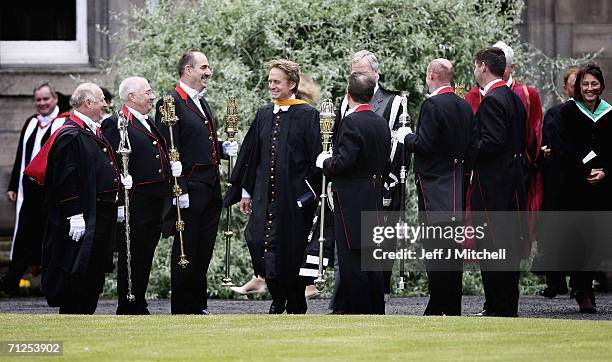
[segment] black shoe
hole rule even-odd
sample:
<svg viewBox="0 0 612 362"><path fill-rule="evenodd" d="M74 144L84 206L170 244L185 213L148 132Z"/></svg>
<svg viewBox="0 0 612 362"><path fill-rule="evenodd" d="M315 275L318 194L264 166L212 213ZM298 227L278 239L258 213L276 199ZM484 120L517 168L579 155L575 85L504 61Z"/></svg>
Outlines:
<svg viewBox="0 0 612 362"><path fill-rule="evenodd" d="M206 309L202 309L200 314L203 315L211 315L211 313Z"/></svg>
<svg viewBox="0 0 612 362"><path fill-rule="evenodd" d="M590 314L597 314L597 311L595 307L579 307L579 313Z"/></svg>
<svg viewBox="0 0 612 362"><path fill-rule="evenodd" d="M472 314L472 316L485 317L490 317L497 316L496 314L485 309L484 308L481 312L474 314Z"/></svg>
<svg viewBox="0 0 612 362"><path fill-rule="evenodd" d="M0 277L0 294L3 293L8 297L17 296L19 293L19 286L17 285L9 285L7 280L6 280L5 276L1 276L3 277Z"/></svg>
<svg viewBox="0 0 612 362"><path fill-rule="evenodd" d="M277 305L273 303L272 303L269 310L269 314L283 314L285 310L286 309L282 306Z"/></svg>
<svg viewBox="0 0 612 362"><path fill-rule="evenodd" d="M567 288L563 289L561 289L550 287L546 287L546 288L540 291L539 294L540 295L547 298L551 299L559 295L567 294L568 292Z"/></svg>

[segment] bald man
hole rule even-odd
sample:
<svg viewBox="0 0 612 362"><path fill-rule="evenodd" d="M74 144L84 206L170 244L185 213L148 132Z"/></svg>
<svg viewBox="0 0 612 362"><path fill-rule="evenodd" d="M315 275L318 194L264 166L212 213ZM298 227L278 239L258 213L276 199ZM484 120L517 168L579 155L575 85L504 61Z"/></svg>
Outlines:
<svg viewBox="0 0 612 362"><path fill-rule="evenodd" d="M48 216L42 254L42 289L50 306L58 306L61 314L94 314L104 284L105 272L112 272L112 253L118 214L117 198L120 187L120 173L110 145L99 130L100 119L106 103L102 89L93 83L85 83L78 86L69 101L74 110L59 129L51 137L27 167L25 173L45 187L48 207ZM131 179L123 180L125 188L131 188Z"/></svg>
<svg viewBox="0 0 612 362"><path fill-rule="evenodd" d="M129 173L133 179L133 188L130 194L130 236L132 293L135 297L135 301L128 301L128 281L125 230L120 230L118 234L118 254L117 285L118 301L117 314L150 315L145 297L155 249L160 238L162 214L164 202L170 194L169 176L180 176L182 170L180 161L169 162L167 145L161 133L153 120L148 117L156 97L146 79L141 77L128 77L121 82L119 88L119 96L123 104L121 110L128 122L127 129L132 151L129 156ZM109 141L118 161L122 163L121 156L116 153L120 142L117 115L113 115L102 122L102 132Z"/></svg>
<svg viewBox="0 0 612 362"><path fill-rule="evenodd" d="M470 157L470 151L475 141L475 120L469 104L455 94L451 84L453 68L451 62L445 59L435 59L427 66L426 81L429 92L428 99L423 102L415 134L408 126L400 128L397 134L399 141L404 144L406 151L414 154L414 168L419 204L419 220L429 225L453 226L460 224L464 208L463 175ZM430 299L425 311L424 315L461 315L462 279L462 260L452 258L448 260L425 260L429 282ZM461 246L453 240L441 239L423 239L423 248L427 250L445 249L444 254Z"/></svg>

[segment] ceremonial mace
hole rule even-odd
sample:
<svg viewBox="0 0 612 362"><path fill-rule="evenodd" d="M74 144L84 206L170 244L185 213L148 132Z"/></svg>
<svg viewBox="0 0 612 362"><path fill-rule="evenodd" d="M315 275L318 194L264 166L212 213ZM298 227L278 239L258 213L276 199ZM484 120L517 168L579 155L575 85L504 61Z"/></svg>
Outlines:
<svg viewBox="0 0 612 362"><path fill-rule="evenodd" d="M317 289L321 291L325 284L323 264L324 252L324 245L325 239L324 235L325 215L325 204L328 196L326 192L326 178L324 174L322 176L322 186L320 198L320 206L319 235L319 255L318 276L314 283ZM321 104L320 113L320 125L323 151L327 152L331 143L332 130L336 116L334 112L334 105L331 99L327 99Z"/></svg>
<svg viewBox="0 0 612 362"><path fill-rule="evenodd" d="M402 148L401 158L400 177L400 210L399 208L400 214L399 220L400 226L405 220L405 196L406 198L405 187L407 175L406 154ZM401 97L402 113L400 116L400 121L401 127L406 127L410 121L410 117L407 110L408 106L407 96L404 93ZM403 260L399 260L399 279L397 283L397 289L404 289L406 277L405 266Z"/></svg>
<svg viewBox="0 0 612 362"><path fill-rule="evenodd" d="M227 225L224 234L226 239L225 262L225 275L222 279L222 286L235 286L230 276L230 258L231 240L234 234L231 228L232 211L232 207L230 204L227 208L227 215L226 213ZM230 96L227 105L227 111L225 119L225 132L230 142L235 141L235 136L237 132L237 126L239 119L235 96ZM234 156L229 156L228 169L228 178L231 177L234 160ZM231 183L227 182L227 188L231 187Z"/></svg>
<svg viewBox="0 0 612 362"><path fill-rule="evenodd" d="M180 157L179 152L174 144L173 131L173 127L178 120L175 113L174 98L170 95L163 96L163 103L160 109L162 116L162 122L169 127L170 143L169 157L170 161L179 161ZM173 189L173 195L175 199L177 214L176 229L179 233L180 249L181 254L178 264L181 268L186 268L189 263L186 257L184 250L183 232L185 227L185 224L181 216L181 211L179 205L179 198L182 193L182 190L178 184L178 177L173 177L174 182Z"/></svg>
<svg viewBox="0 0 612 362"><path fill-rule="evenodd" d="M129 176L129 158L132 151L127 129L128 125L128 121L125 116L122 110L117 111L117 118L120 141L117 151L117 153L121 155L122 161L122 174L124 178ZM129 190L124 187L124 204L125 226L126 247L127 265L128 290L127 295L127 302L135 302L135 297L132 292L131 253L130 228L130 217Z"/></svg>

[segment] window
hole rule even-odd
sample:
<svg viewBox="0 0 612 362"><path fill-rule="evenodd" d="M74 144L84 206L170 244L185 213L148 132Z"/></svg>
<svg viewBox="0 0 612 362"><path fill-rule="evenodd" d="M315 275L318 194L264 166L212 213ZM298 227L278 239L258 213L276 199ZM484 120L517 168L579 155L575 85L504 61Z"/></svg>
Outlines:
<svg viewBox="0 0 612 362"><path fill-rule="evenodd" d="M0 65L14 64L18 65L73 64L87 64L89 60L87 49L87 0L64 0L63 1L47 2L25 2L10 1L3 5L3 9L0 15Z"/></svg>

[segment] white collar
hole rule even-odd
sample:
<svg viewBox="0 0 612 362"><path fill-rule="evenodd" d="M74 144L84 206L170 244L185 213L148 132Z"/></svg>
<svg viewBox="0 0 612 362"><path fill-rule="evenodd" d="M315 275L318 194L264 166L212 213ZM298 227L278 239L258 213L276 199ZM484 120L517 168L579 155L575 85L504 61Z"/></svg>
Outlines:
<svg viewBox="0 0 612 362"><path fill-rule="evenodd" d="M282 106L280 106L276 104L274 104L273 114L277 114L280 111L286 112L290 107L290 105ZM295 94L293 94L287 99L296 99L296 98Z"/></svg>
<svg viewBox="0 0 612 362"><path fill-rule="evenodd" d="M39 120L42 127L42 128L46 128L51 122L54 118L56 118L59 113L59 107L56 105L53 111L48 115L47 116L37 115L37 119Z"/></svg>
<svg viewBox="0 0 612 362"><path fill-rule="evenodd" d="M514 81L512 77L512 75L510 75L508 81L507 80L506 84L509 88L512 87Z"/></svg>
<svg viewBox="0 0 612 362"><path fill-rule="evenodd" d="M358 107L364 105L369 105L365 103L361 103L363 104L358 104L355 106L351 108L345 113L345 117L351 114L352 113L354 113Z"/></svg>
<svg viewBox="0 0 612 362"><path fill-rule="evenodd" d="M488 83L483 89L482 94L487 94L488 90L494 85L500 82L502 82L504 81L500 78L496 78Z"/></svg>
<svg viewBox="0 0 612 362"><path fill-rule="evenodd" d="M427 96L428 98L437 95L442 89L449 88L453 88L449 85L445 85L440 87L439 87L432 92L428 95Z"/></svg>
<svg viewBox="0 0 612 362"><path fill-rule="evenodd" d="M205 92L205 89L199 92L192 88L188 86L183 82L179 80L179 86L194 100L198 100L202 98Z"/></svg>
<svg viewBox="0 0 612 362"><path fill-rule="evenodd" d="M74 109L73 114L83 121L91 130L95 135L96 131L99 127L99 123L95 122L89 117Z"/></svg>
<svg viewBox="0 0 612 362"><path fill-rule="evenodd" d="M149 117L146 115L144 115L137 111L131 107L126 105L126 107L130 112L135 117L142 122L146 122L144 121Z"/></svg>
<svg viewBox="0 0 612 362"><path fill-rule="evenodd" d="M378 91L380 87L378 82L377 82L374 89L374 93L372 94L376 94Z"/></svg>

